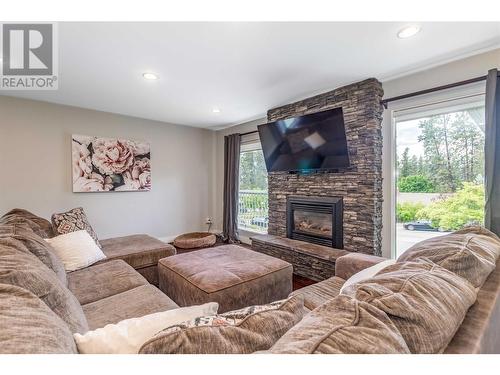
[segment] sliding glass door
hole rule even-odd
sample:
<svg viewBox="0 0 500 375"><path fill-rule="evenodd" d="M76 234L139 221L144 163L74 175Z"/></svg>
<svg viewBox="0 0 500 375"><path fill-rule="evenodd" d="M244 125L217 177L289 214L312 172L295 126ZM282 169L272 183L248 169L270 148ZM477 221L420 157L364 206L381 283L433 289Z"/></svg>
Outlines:
<svg viewBox="0 0 500 375"><path fill-rule="evenodd" d="M428 238L436 237L472 224L482 224L484 220L484 105L482 97L474 99L451 101L439 105L417 107L395 114L395 138L396 230L396 257L401 254L415 243Z"/></svg>

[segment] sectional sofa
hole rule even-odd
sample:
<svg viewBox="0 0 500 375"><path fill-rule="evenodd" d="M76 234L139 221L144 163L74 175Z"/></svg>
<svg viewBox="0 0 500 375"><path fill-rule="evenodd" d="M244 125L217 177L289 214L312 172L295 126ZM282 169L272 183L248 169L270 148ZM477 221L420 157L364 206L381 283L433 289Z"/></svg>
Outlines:
<svg viewBox="0 0 500 375"><path fill-rule="evenodd" d="M369 353L399 352L500 353L500 269L498 259L500 252L500 240L492 233L480 228L472 228L442 240L437 240L417 248L395 264L368 281L349 287L346 294L339 295L344 282L357 272L385 260L378 257L354 253L340 257L336 264L336 276L293 292L292 296L303 298L306 316L264 353ZM78 353L72 333L82 333L125 319L177 308L177 304L153 285L134 268L153 267L157 257L171 255L172 249L150 254L112 256L120 252L118 245L105 261L77 271L66 274L60 260L52 254L44 238L52 235L50 222L23 210L15 210L0 218L0 353ZM423 342L418 338L429 334L430 323L421 320L431 320L436 318L441 330ZM147 345L141 349L142 353L162 353L168 351ZM441 311L449 311L449 316L434 316ZM404 305L405 299L416 301L414 305ZM425 300L425 306L417 306L419 299ZM375 340L372 336L374 332L378 335ZM147 259L142 264L138 259ZM384 303L392 300L395 304Z"/></svg>

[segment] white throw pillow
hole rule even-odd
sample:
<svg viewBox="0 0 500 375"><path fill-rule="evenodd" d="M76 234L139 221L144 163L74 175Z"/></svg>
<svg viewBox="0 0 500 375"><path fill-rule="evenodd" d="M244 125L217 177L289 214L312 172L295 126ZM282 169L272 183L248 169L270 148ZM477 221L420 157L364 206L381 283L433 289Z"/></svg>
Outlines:
<svg viewBox="0 0 500 375"><path fill-rule="evenodd" d="M354 284L365 280L370 278L374 276L383 269L387 267L396 263L396 259L388 259L370 267L364 269L358 272L353 275L348 279L346 281L343 285L340 290L340 295L348 287Z"/></svg>
<svg viewBox="0 0 500 375"><path fill-rule="evenodd" d="M60 258L65 268L66 272L74 271L83 268L87 267L101 260L107 258L86 230L81 230L61 235L52 238L44 239L50 244L53 249L55 254Z"/></svg>
<svg viewBox="0 0 500 375"><path fill-rule="evenodd" d="M109 324L102 328L87 332L83 335L75 333L74 338L78 348L79 353L86 354L137 354L144 343L151 338L157 333L164 329L177 324L204 316L212 316L217 314L218 306L217 302L212 302L197 306L185 307L147 315L140 318L133 318L121 321L115 324Z"/></svg>

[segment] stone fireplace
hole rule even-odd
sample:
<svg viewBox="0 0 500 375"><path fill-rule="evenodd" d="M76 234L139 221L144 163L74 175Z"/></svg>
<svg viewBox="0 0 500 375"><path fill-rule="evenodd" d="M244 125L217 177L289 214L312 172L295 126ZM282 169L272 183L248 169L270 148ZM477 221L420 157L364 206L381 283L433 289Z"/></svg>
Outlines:
<svg viewBox="0 0 500 375"><path fill-rule="evenodd" d="M382 140L381 125L383 109L381 103L383 92L381 84L378 80L372 78L297 102L269 110L267 116L269 122L339 107L343 110L351 166L346 170L333 173L313 173L307 174L280 172L271 172L268 176L269 204L269 221L268 234L272 236L293 238L301 240L310 240L312 232L319 231L329 235L329 224L323 225L319 224L306 230L310 220L321 222L327 216L317 213L307 219L298 210L293 219L295 227L290 236L288 205L291 199L297 196L316 199L324 199L341 198L343 210L340 230L332 227L337 234L342 233L343 239L332 239L330 244L321 244L335 247L343 243L344 250L377 255L381 255L382 201ZM307 239L298 237L308 235ZM317 245L319 240L315 239Z"/></svg>
<svg viewBox="0 0 500 375"><path fill-rule="evenodd" d="M343 248L343 215L342 198L328 197L311 197L289 196L287 200L287 237L289 238L341 249Z"/></svg>

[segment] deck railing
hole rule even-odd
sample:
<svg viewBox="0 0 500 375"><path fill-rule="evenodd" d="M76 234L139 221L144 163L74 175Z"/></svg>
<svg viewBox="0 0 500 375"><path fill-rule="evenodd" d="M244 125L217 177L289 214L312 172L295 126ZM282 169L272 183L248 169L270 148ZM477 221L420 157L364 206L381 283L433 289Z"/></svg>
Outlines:
<svg viewBox="0 0 500 375"><path fill-rule="evenodd" d="M260 190L239 190L238 228L240 229L261 233L267 233L268 225L268 192Z"/></svg>

